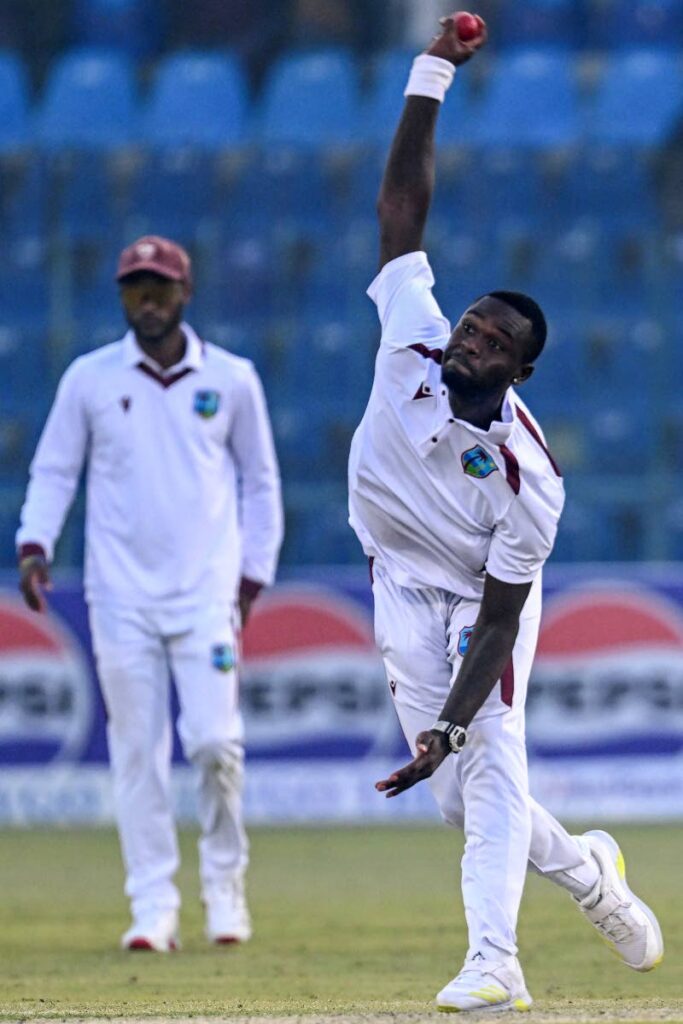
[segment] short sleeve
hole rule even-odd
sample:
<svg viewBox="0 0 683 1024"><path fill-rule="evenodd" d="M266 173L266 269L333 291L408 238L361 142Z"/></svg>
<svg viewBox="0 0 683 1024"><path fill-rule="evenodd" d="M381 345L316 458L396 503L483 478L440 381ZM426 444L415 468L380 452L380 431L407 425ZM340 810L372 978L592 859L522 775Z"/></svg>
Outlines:
<svg viewBox="0 0 683 1024"><path fill-rule="evenodd" d="M544 491L522 490L511 503L505 515L494 529L485 570L497 579L514 584L531 582L538 574L552 550L564 501L564 490L559 480L552 481L546 478Z"/></svg>
<svg viewBox="0 0 683 1024"><path fill-rule="evenodd" d="M376 304L382 330L381 344L394 348L402 348L420 343L428 348L443 347L451 334L450 322L444 317L432 292L434 277L425 252L419 251L400 256L385 265L368 289L368 295Z"/></svg>

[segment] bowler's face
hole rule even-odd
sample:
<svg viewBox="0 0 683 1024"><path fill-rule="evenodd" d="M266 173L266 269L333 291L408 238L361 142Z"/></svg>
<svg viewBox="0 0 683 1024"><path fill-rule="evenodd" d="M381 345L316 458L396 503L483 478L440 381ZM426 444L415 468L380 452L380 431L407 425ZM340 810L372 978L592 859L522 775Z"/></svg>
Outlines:
<svg viewBox="0 0 683 1024"><path fill-rule="evenodd" d="M127 321L140 340L152 345L161 341L181 322L183 308L189 296L186 286L179 282L173 281L151 272L141 271L124 278L120 283L120 291L121 299Z"/></svg>
<svg viewBox="0 0 683 1024"><path fill-rule="evenodd" d="M455 326L444 352L442 364L442 379L450 389L474 395L508 387L514 378L525 379L530 375L531 368L526 357L531 329L530 321L501 300L486 296L470 306Z"/></svg>

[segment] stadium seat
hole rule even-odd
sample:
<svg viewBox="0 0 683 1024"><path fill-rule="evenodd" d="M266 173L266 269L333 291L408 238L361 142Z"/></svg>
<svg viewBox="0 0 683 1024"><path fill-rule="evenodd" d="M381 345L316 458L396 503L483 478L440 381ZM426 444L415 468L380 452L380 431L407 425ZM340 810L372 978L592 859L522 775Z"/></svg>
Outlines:
<svg viewBox="0 0 683 1024"><path fill-rule="evenodd" d="M645 155L637 148L595 144L582 148L577 157L570 162L561 187L555 196L563 218L569 222L589 218L608 227L623 229L627 227L653 228L659 219L653 168Z"/></svg>
<svg viewBox="0 0 683 1024"><path fill-rule="evenodd" d="M148 152L135 173L128 195L127 216L131 235L136 236L149 233L191 240L210 227L211 219L219 213L216 162L199 149L185 147L181 149L161 149Z"/></svg>
<svg viewBox="0 0 683 1024"><path fill-rule="evenodd" d="M197 308L201 316L216 323L244 322L251 323L254 318L265 319L274 311L274 296L277 286L277 267L278 253L269 243L268 239L260 234L238 235L219 240L216 255L205 258L197 268L197 275L200 279L203 297Z"/></svg>
<svg viewBox="0 0 683 1024"><path fill-rule="evenodd" d="M603 76L591 101L585 109L586 119L586 137L591 145L626 146L646 148L657 146L667 140L683 110L683 75L680 58L677 52L650 50L633 50L608 56Z"/></svg>
<svg viewBox="0 0 683 1024"><path fill-rule="evenodd" d="M607 499L596 500L590 493L592 478L587 477L580 487L575 477L570 487L559 526L554 548L549 560L551 565L563 562L574 563L632 560L642 554L643 548L642 518L637 503L630 505Z"/></svg>
<svg viewBox="0 0 683 1024"><path fill-rule="evenodd" d="M17 55L12 52L0 50L0 155L5 155L22 148L30 142L30 131L28 86L24 67Z"/></svg>
<svg viewBox="0 0 683 1024"><path fill-rule="evenodd" d="M67 52L57 59L50 71L37 118L36 135L38 145L48 150L67 149L111 149L137 141L138 119L134 85L133 66L128 58L114 51L83 48Z"/></svg>
<svg viewBox="0 0 683 1024"><path fill-rule="evenodd" d="M17 475L14 481L8 480L3 469L0 481L0 564L5 568L10 568L16 572L16 549L15 538L19 523L19 517L25 494L25 487L28 477L27 471L28 466L24 464L22 476ZM12 430L7 428L3 423L3 418L0 414L0 463L2 459L2 452L7 441L11 438Z"/></svg>
<svg viewBox="0 0 683 1024"><path fill-rule="evenodd" d="M245 139L247 124L247 91L243 71L237 56L223 53L189 53L170 54L160 61L143 119L143 133L146 143L155 147L175 147L189 145L207 150L219 150L242 143Z"/></svg>
<svg viewBox="0 0 683 1024"><path fill-rule="evenodd" d="M259 128L263 143L285 143L307 148L322 145L343 145L358 141L361 127L361 111L358 87L356 63L350 54L338 50L310 53L290 53L280 58L270 70L265 84Z"/></svg>
<svg viewBox="0 0 683 1024"><path fill-rule="evenodd" d="M71 5L71 38L80 45L115 47L135 58L145 58L157 53L163 37L165 25L164 11L167 5L158 3L153 0L76 0Z"/></svg>
<svg viewBox="0 0 683 1024"><path fill-rule="evenodd" d="M614 49L622 47L653 46L671 46L673 40L680 40L683 33L683 8L679 0L601 0L589 5L588 32L587 46L597 49Z"/></svg>
<svg viewBox="0 0 683 1024"><path fill-rule="evenodd" d="M522 4L508 0L501 5L500 14L496 24L496 33L501 47L524 45L544 46L553 45L565 48L581 46L584 41L586 20L581 9L583 5L575 0L527 0Z"/></svg>
<svg viewBox="0 0 683 1024"><path fill-rule="evenodd" d="M28 158L19 161L12 159L0 162L0 222L5 240L12 242L30 239L37 245L42 245L48 228L52 178L50 161L33 152Z"/></svg>
<svg viewBox="0 0 683 1024"><path fill-rule="evenodd" d="M345 215L343 182L336 177L334 168L329 165L324 152L304 152L290 146L272 146L258 150L240 169L233 179L220 214L227 233L258 233L269 234L287 232L294 235L339 230Z"/></svg>
<svg viewBox="0 0 683 1024"><path fill-rule="evenodd" d="M64 237L71 241L91 241L95 244L114 245L120 226L123 204L122 188L116 172L116 163L106 154L95 151L63 154L63 159L57 159L60 201L58 208L59 225Z"/></svg>
<svg viewBox="0 0 683 1024"><path fill-rule="evenodd" d="M580 128L579 117L579 102L574 58L568 53L530 49L511 53L497 60L478 109L472 132L473 141L484 146L526 147L533 149L572 146L578 141Z"/></svg>
<svg viewBox="0 0 683 1024"><path fill-rule="evenodd" d="M19 331L32 329L45 331L49 306L49 284L46 257L47 248L43 239L25 238L16 241L5 249L0 267L0 305L2 324ZM27 386L31 377L28 363L29 376L26 381Z"/></svg>

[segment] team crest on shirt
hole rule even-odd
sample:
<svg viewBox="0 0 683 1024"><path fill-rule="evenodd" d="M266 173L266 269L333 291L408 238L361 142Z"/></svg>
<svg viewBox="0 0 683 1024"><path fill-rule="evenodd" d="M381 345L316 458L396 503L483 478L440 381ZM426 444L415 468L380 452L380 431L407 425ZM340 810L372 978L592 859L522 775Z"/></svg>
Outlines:
<svg viewBox="0 0 683 1024"><path fill-rule="evenodd" d="M220 392L213 390L200 390L195 392L194 399L194 411L203 418L212 418L218 411L220 403Z"/></svg>
<svg viewBox="0 0 683 1024"><path fill-rule="evenodd" d="M480 446L476 446L463 452L461 456L461 460L464 472L469 475L478 479L482 479L497 471L498 467L488 453Z"/></svg>
<svg viewBox="0 0 683 1024"><path fill-rule="evenodd" d="M235 658L233 648L228 644L217 644L212 647L211 652L212 666L222 672L226 673L235 667Z"/></svg>
<svg viewBox="0 0 683 1024"><path fill-rule="evenodd" d="M457 650L458 654L462 657L467 651L472 633L474 629L474 626L466 626L460 631L458 639Z"/></svg>

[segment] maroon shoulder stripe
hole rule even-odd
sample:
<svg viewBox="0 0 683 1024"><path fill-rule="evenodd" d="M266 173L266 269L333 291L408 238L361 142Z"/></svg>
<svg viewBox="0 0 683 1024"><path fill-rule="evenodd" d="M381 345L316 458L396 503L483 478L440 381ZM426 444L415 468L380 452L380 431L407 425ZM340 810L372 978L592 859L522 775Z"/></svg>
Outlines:
<svg viewBox="0 0 683 1024"><path fill-rule="evenodd" d="M519 406L515 406L516 412L519 419L545 453L554 471L559 478L563 476L556 462L541 437L538 431L523 410Z"/></svg>
<svg viewBox="0 0 683 1024"><path fill-rule="evenodd" d="M511 487L515 495L519 494L520 488L520 467L517 459L507 446L502 444L499 447L504 459L506 468L506 478L508 483Z"/></svg>
<svg viewBox="0 0 683 1024"><path fill-rule="evenodd" d="M438 364L441 365L443 357L443 350L439 349L430 349L422 343L416 343L407 347L410 348L409 349L418 353L424 357L424 358L431 359Z"/></svg>

